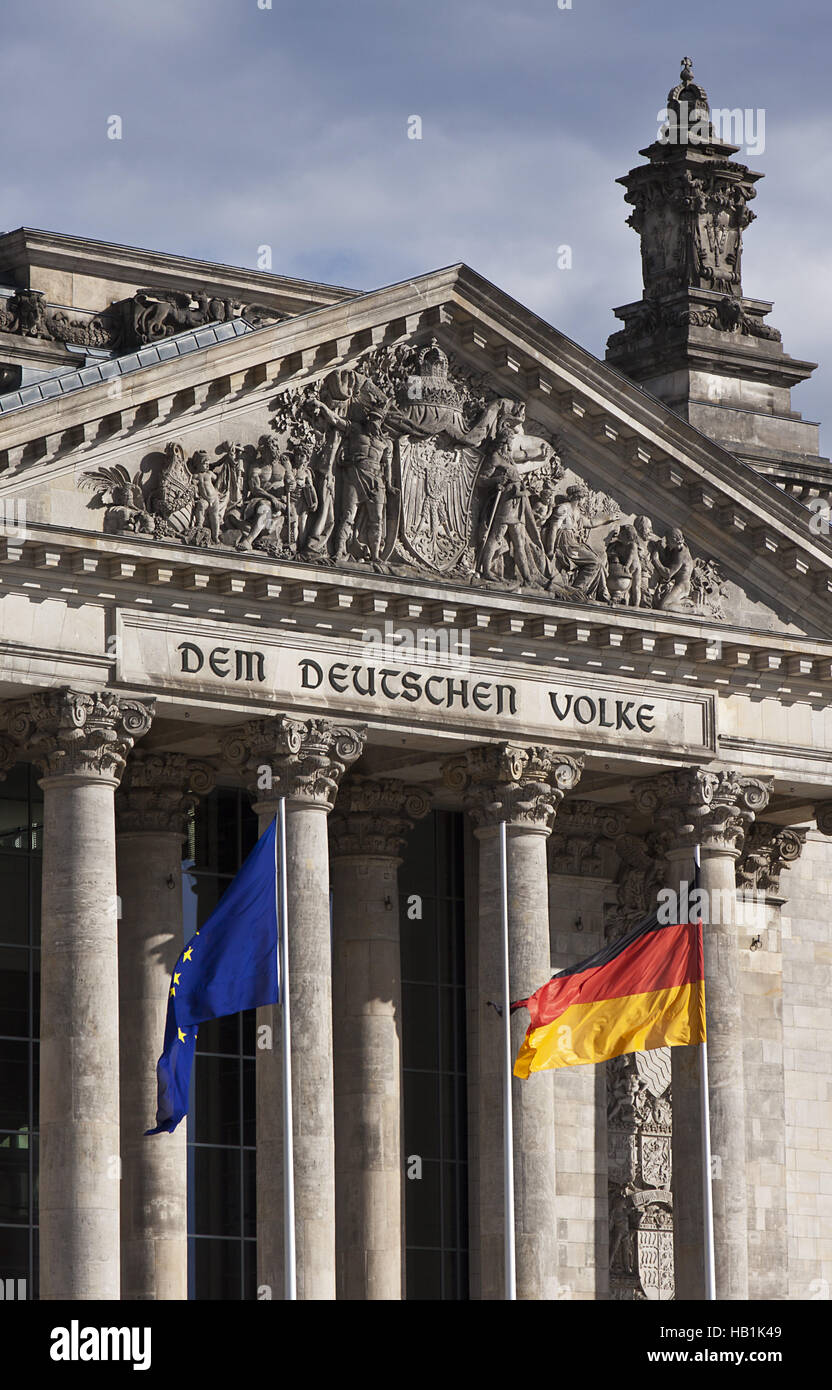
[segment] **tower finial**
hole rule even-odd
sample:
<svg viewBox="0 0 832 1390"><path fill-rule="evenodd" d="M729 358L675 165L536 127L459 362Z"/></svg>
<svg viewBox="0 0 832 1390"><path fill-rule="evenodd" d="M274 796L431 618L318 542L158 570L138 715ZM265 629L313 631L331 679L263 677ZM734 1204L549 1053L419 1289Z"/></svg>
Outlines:
<svg viewBox="0 0 832 1390"><path fill-rule="evenodd" d="M681 61L680 82L687 83L693 81L693 62L692 58L685 56Z"/></svg>

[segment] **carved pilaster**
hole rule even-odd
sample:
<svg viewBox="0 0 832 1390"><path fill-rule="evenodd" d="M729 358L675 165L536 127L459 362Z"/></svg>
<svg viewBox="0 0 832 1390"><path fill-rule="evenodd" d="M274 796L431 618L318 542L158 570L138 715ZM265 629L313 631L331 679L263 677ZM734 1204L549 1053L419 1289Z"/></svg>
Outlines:
<svg viewBox="0 0 832 1390"><path fill-rule="evenodd" d="M661 1049L617 1057L607 1064L607 1115L609 1158L610 1236L610 1297L617 1301L663 1301L674 1297L673 1226L671 1184L671 1139L672 1125L670 1049Z"/></svg>
<svg viewBox="0 0 832 1390"><path fill-rule="evenodd" d="M544 746L525 746L503 743L474 748L448 761L443 768L443 781L449 789L462 792L476 830L492 827L502 822L547 833L551 831L558 807L566 792L578 785L583 768L583 757L572 757Z"/></svg>
<svg viewBox="0 0 832 1390"><path fill-rule="evenodd" d="M188 813L196 804L199 798L212 791L215 781L215 771L209 763L187 758L184 754L166 752L157 753L141 750L130 757L115 799L117 830L122 831L152 831L177 833L184 837Z"/></svg>
<svg viewBox="0 0 832 1390"><path fill-rule="evenodd" d="M715 772L695 768L669 771L635 784L632 794L637 808L642 812L659 817L672 832L677 845L698 846L739 857L748 831L758 813L768 805L772 779L745 777L732 769Z"/></svg>
<svg viewBox="0 0 832 1390"><path fill-rule="evenodd" d="M627 820L625 814L615 808L602 806L586 800L567 800L558 812L556 824L549 842L549 866L552 873L611 879L615 872L615 841L622 833Z"/></svg>
<svg viewBox="0 0 832 1390"><path fill-rule="evenodd" d="M338 794L337 802L329 820L330 857L375 856L399 860L407 838L415 820L420 819L428 813L431 803L429 795L420 787L407 785L392 779L373 779L352 775L345 780Z"/></svg>
<svg viewBox="0 0 832 1390"><path fill-rule="evenodd" d="M225 736L222 742L223 756L230 765L241 770L249 781L250 790L261 795L263 801L270 802L282 796L332 810L344 772L362 753L367 729L337 724L322 718L299 720L281 714L273 717L252 720Z"/></svg>
<svg viewBox="0 0 832 1390"><path fill-rule="evenodd" d="M119 781L134 740L149 732L153 713L153 701L140 702L106 691L89 693L60 688L36 693L23 700L13 702L5 707L3 718L6 732L22 751L31 756L45 778L72 776L99 777Z"/></svg>
<svg viewBox="0 0 832 1390"><path fill-rule="evenodd" d="M736 870L738 888L776 897L779 893L781 871L799 858L806 840L807 831L783 827L764 822L756 822L748 832Z"/></svg>

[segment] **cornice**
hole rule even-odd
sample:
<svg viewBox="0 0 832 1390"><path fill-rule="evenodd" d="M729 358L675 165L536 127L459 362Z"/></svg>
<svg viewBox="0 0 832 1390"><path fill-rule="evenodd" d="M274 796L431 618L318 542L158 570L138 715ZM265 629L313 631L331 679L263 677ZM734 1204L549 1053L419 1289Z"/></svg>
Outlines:
<svg viewBox="0 0 832 1390"><path fill-rule="evenodd" d="M309 281L255 269L205 261L201 259L22 226L0 237L0 268L13 270L33 264L51 269L70 270L106 280L151 282L161 288L187 287L189 283L217 291L243 286L256 287L263 295L284 297L290 295L304 301L335 302L361 293L354 289Z"/></svg>
<svg viewBox="0 0 832 1390"><path fill-rule="evenodd" d="M694 688L826 705L832 703L832 641L814 641L797 635L745 629L699 617L644 609L557 602L537 596L462 587L417 576L384 576L305 563L286 563L248 553L243 567L236 552L206 549L200 551L140 537L118 538L31 524L25 538L0 537L0 585L3 591L174 615L208 617L214 621L331 634L362 640L369 629L382 630L385 621L454 628L470 633L472 653L522 667L613 675L659 683L683 682Z"/></svg>

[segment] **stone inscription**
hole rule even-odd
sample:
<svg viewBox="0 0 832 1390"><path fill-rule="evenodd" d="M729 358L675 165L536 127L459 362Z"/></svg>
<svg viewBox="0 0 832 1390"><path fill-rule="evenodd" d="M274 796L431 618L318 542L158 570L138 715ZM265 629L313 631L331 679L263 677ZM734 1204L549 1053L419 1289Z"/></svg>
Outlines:
<svg viewBox="0 0 832 1390"><path fill-rule="evenodd" d="M712 693L668 689L657 683L623 682L601 673L590 678L481 657L449 660L375 654L359 641L253 629L194 618L173 622L160 616L122 610L118 618L117 677L135 690L146 689L179 696L262 701L264 708L307 709L313 713L335 711L340 717L421 724L496 737L508 734L574 741L578 747L603 746L638 751L647 746L694 754L715 751L715 702Z"/></svg>

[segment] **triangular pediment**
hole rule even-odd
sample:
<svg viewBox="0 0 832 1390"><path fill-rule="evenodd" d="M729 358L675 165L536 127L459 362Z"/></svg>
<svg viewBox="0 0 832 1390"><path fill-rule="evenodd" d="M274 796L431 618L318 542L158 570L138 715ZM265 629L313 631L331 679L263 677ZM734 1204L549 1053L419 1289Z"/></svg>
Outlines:
<svg viewBox="0 0 832 1390"><path fill-rule="evenodd" d="M300 581L310 566L390 581L424 580L453 591L551 605L553 613L646 621L652 614L689 628L695 624L823 642L832 635L828 608L832 547L811 529L812 514L641 390L463 265L454 267L137 367L0 417L0 493L7 509L24 500L30 544L45 545L56 530L120 539L150 563L198 564L220 556L237 567L270 561L296 566Z"/></svg>

